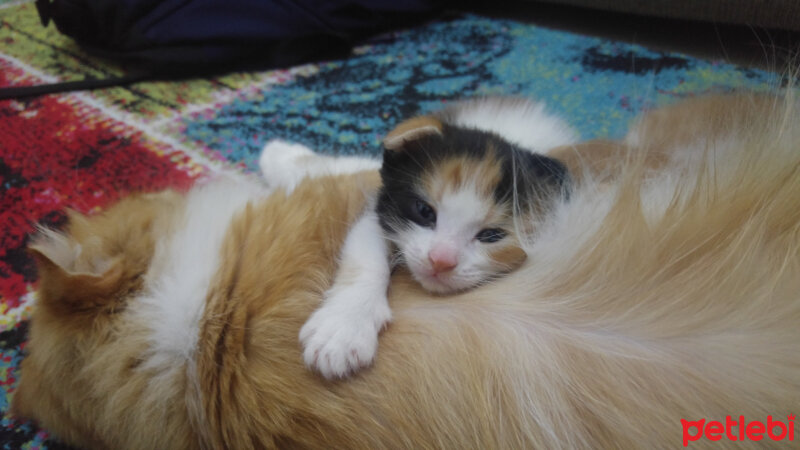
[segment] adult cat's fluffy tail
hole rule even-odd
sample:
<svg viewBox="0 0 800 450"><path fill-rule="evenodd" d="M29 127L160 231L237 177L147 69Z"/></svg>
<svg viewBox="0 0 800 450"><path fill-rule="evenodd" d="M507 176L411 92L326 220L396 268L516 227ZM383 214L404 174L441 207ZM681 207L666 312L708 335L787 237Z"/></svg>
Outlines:
<svg viewBox="0 0 800 450"><path fill-rule="evenodd" d="M507 413L506 421L491 424L530 439L520 443L540 448L656 448L681 446L684 420L726 421L726 416L766 422L768 417L785 422L800 406L800 138L800 113L794 100L780 101L768 97L736 96L694 100L648 115L633 131L635 147L620 149L616 181L599 185L587 180L529 245L527 265L497 283L456 298L420 302L408 308L394 304L396 323L414 322L405 331L426 334L434 341L414 362L429 367L420 383L439 376L433 367L452 366L468 372L458 382L479 387L489 407ZM691 445L720 445L701 437L703 432L691 427L687 432L699 440ZM648 165L647 152L662 154L657 171ZM725 447L739 443L726 438ZM390 332L381 345L395 338Z"/></svg>

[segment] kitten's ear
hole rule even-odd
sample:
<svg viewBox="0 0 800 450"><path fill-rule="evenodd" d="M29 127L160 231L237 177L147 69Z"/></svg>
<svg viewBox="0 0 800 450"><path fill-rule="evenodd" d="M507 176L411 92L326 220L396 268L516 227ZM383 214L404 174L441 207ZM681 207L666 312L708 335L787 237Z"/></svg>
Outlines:
<svg viewBox="0 0 800 450"><path fill-rule="evenodd" d="M554 186L568 186L570 181L570 174L566 165L559 160L544 155L526 152L526 156L527 166L526 170L529 174L533 174L535 180L544 181Z"/></svg>
<svg viewBox="0 0 800 450"><path fill-rule="evenodd" d="M28 248L28 252L36 262L39 274L39 301L41 305L57 314L65 315L77 312L86 312L103 306L119 287L123 276L123 265L120 258L95 258L90 262L77 263L82 250L81 246L68 236L51 230L43 230Z"/></svg>
<svg viewBox="0 0 800 450"><path fill-rule="evenodd" d="M401 123L397 126L384 138L383 143L384 147L388 150L395 151L401 151L405 148L405 144L425 136L434 135L441 135L443 131L443 125L440 120L432 116L421 116L409 119Z"/></svg>

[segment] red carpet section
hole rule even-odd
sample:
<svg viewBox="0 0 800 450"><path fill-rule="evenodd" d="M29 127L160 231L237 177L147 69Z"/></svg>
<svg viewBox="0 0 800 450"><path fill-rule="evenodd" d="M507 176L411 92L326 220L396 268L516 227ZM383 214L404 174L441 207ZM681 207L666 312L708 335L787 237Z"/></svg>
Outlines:
<svg viewBox="0 0 800 450"><path fill-rule="evenodd" d="M64 221L64 208L72 208L82 212L93 212L131 191L156 191L167 187L186 188L207 169L196 165L185 155L162 144L149 141L143 134L101 114L89 107L76 104L72 96L47 96L32 99L0 101L0 311L4 312L20 306L20 299L31 290L36 277L32 259L24 251L35 223L57 227ZM0 64L0 86L27 84L37 81L23 75L21 70Z"/></svg>

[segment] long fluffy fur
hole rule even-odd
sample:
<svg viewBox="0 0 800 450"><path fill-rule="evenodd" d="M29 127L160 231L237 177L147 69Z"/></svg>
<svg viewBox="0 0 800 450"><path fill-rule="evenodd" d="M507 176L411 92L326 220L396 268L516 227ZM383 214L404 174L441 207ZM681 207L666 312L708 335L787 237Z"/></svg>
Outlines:
<svg viewBox="0 0 800 450"><path fill-rule="evenodd" d="M13 405L17 413L37 419L72 444L103 448L229 448L324 447L345 448L673 448L681 445L681 419L723 419L727 414L759 419L796 413L800 400L800 275L800 147L797 102L741 96L700 100L646 116L612 152L599 152L603 164L579 145L558 151L582 157L570 159L571 168L583 175L569 202L560 205L526 249L530 256L522 268L504 278L458 296L430 297L404 273L394 275L390 295L395 320L383 334L376 364L349 381L327 382L304 369L296 333L333 277L335 256L349 225L364 206L366 187L377 183L367 175L302 183L289 197L279 193L245 208L232 223L221 251L221 263L208 292L194 361L184 362L182 373L196 374L197 386L186 383L192 377L157 378L136 360L145 357L146 324L124 323L111 304L125 305L126 298L137 295L135 277L102 274L64 307L64 279L45 242L38 247L43 289L33 317L30 351ZM130 236L129 223L106 216L73 222L66 237L79 243L98 232L93 223L117 224L113 232ZM121 250L140 264L123 272L134 275L152 251L152 237L139 237L150 244ZM674 125L671 137L648 127L664 119ZM719 443L701 439L691 446L716 448ZM697 116L716 125L697 128ZM107 294L109 283L126 288ZM99 239L118 239L105 230Z"/></svg>

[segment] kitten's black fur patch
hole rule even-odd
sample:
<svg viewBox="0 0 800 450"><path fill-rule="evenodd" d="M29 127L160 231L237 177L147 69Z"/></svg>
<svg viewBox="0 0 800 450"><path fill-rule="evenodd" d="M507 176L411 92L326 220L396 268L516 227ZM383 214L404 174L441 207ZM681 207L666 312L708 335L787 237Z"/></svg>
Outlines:
<svg viewBox="0 0 800 450"><path fill-rule="evenodd" d="M416 192L423 173L449 159L460 158L491 162L490 158L497 160L501 168L502 176L494 191L494 198L497 203L510 205L516 200L520 209L526 211L535 208L542 210L562 195L568 195L569 183L569 172L561 162L543 155L534 154L512 144L493 133L443 124L442 134L428 134L406 142L400 151L384 149L383 164L381 169L382 187L378 198L377 209L381 225L387 233L395 232L398 226L407 226L411 220L408 216L408 212L418 198ZM494 149L493 157L489 152Z"/></svg>

